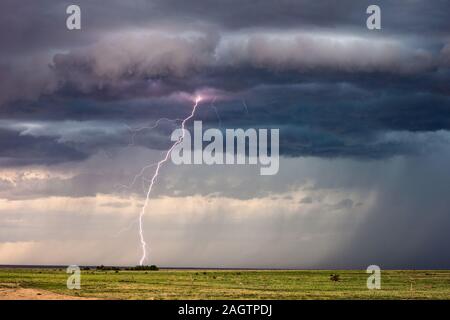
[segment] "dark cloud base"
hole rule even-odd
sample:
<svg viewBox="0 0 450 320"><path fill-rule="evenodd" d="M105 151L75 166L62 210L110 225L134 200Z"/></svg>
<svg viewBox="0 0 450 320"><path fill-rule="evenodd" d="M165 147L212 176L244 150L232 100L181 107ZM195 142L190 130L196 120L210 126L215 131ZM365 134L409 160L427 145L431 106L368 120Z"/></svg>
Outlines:
<svg viewBox="0 0 450 320"><path fill-rule="evenodd" d="M319 266L363 267L375 263L385 268L414 267L421 268L449 267L448 242L448 187L450 179L447 173L450 120L450 2L445 0L420 0L376 1L382 8L382 30L373 32L365 29L366 9L372 1L343 1L282 0L278 1L140 0L103 2L79 0L83 16L82 31L70 32L65 28L65 9L69 2L3 0L0 7L0 168L20 170L36 166L71 173L70 177L57 177L31 180L37 187L31 187L25 178L14 185L8 177L0 179L2 199L17 200L44 198L48 196L74 198L93 197L99 194L118 195L115 183L126 182L147 159L149 149L160 151L168 147L170 134L180 121L165 122L156 129L139 131L132 140L133 129L154 124L158 118L178 119L189 115L195 94L205 95L195 119L204 121L204 127L237 128L280 128L280 152L285 162L298 161L271 178L250 179L247 169L224 177L190 168L182 168L171 176L168 169L155 196L225 195L235 199L251 200L296 190L326 192L338 190L372 195L376 199L365 221L358 226L336 215L336 230L345 233L347 242L326 257ZM306 221L319 238L324 230L330 232L330 243L336 241L333 228L325 217L327 212L358 212L363 205L347 196L332 203ZM295 240L299 228L303 227L303 215L267 217L268 224L276 238L287 229ZM217 218L208 216L200 224L205 235L189 243L194 247L212 234L204 225L214 224L218 231L227 216L219 214ZM300 206L314 206L317 198L306 196L298 200ZM113 165L101 156L102 152L121 161ZM308 163L302 170L311 174L305 178L296 166L303 161ZM123 203L109 201L104 207L120 209ZM289 257L297 250L295 241L289 243ZM123 194L141 194L140 185Z"/></svg>

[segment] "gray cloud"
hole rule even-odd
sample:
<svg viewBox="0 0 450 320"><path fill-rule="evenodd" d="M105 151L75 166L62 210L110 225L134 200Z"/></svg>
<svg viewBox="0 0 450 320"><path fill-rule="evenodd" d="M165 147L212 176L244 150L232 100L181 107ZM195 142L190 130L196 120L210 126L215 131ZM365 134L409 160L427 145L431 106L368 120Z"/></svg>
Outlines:
<svg viewBox="0 0 450 320"><path fill-rule="evenodd" d="M37 138L21 136L19 134L10 132L11 131L0 130L0 163L2 167L11 167L35 164L52 164L70 161L78 161L87 158L86 154L69 146L56 143L51 139L45 138Z"/></svg>
<svg viewBox="0 0 450 320"><path fill-rule="evenodd" d="M127 97L126 91L130 90L142 96L167 95L182 90L190 91L211 85L209 75L212 70L218 70L222 75L221 83L212 81L218 89L226 89L232 72L249 69L278 74L293 72L298 73L335 72L404 74L431 71L439 65L439 59L432 52L419 48L409 47L393 40L356 38L343 34L324 35L303 33L294 31L270 32L218 36L217 34L195 30L179 35L179 31L142 31L128 32L106 37L94 45L65 54L56 54L51 63L54 83L46 83L45 87L58 88L69 87L83 94L115 92L116 97ZM194 81L195 86L191 86L182 83ZM248 75L240 74L244 81Z"/></svg>
<svg viewBox="0 0 450 320"><path fill-rule="evenodd" d="M308 196L309 197L305 197L301 199L300 203L305 204L309 204L313 203L313 199L312 198Z"/></svg>
<svg viewBox="0 0 450 320"><path fill-rule="evenodd" d="M449 157L448 148L440 153L417 157L400 157L386 161L359 162L344 160L326 160L315 158L284 159L280 168L282 177L264 181L250 170L229 170L219 171L212 168L196 168L192 173L204 183L195 185L197 195L218 191L231 197L223 198L219 195L207 197L182 197L167 198L154 196L149 213L146 217L146 230L152 244L152 261L161 265L182 266L186 265L257 267L363 268L374 263L384 268L448 268L450 261L445 245L448 241L448 220L445 187L449 178L443 167ZM136 229L132 221L136 217L132 199L111 200L107 199L100 201L81 199L74 202L63 198L64 209L50 207L36 207L31 215L26 203L15 201L25 209L21 212L11 212L4 208L0 209L2 225L1 240L16 242L37 241L37 246L47 247L56 239L80 252L78 259L86 262L119 261L124 264L133 264L137 256ZM170 170L166 168L156 191L167 188L183 190L192 183L179 174L181 167ZM82 251L83 243L75 244L81 233L96 250ZM237 193L253 192L253 196L241 201L231 194L231 188ZM74 256L63 255L49 258L66 263ZM94 189L102 190L98 184L108 176L94 176L92 182L98 180ZM36 247L24 256L42 262L32 254L42 249ZM162 208L157 201L168 201L173 205ZM115 251L108 245L102 246L106 239L115 244ZM304 198L315 198L313 203L301 203ZM255 191L248 186L261 184ZM220 181L221 187L209 182Z"/></svg>
<svg viewBox="0 0 450 320"><path fill-rule="evenodd" d="M449 1L376 1L382 8L382 31L370 31L365 28L366 10L371 1L259 1L155 0L109 1L107 5L97 1L79 0L82 11L82 31L65 30L65 8L70 2L2 0L0 7L0 166L3 174L0 181L0 258L21 261L74 263L63 253L75 247L83 263L133 263L138 252L134 230L121 233L120 242L113 236L133 219L120 216L138 209L146 183L139 178L134 186L127 186L143 166L160 159L160 151L168 147L170 133L190 111L193 95L201 93L205 97L195 116L207 126L254 128L273 127L281 129L282 164L277 177L259 177L257 167L197 167L165 166L153 194L155 205L168 200L172 205L153 210L146 224L160 262L168 265L318 267L365 267L371 263L386 267L449 267L446 188L450 179L444 168L449 159L450 101ZM159 118L174 119L149 130ZM57 258L46 255L49 247L57 249ZM77 245L81 235L88 242Z"/></svg>

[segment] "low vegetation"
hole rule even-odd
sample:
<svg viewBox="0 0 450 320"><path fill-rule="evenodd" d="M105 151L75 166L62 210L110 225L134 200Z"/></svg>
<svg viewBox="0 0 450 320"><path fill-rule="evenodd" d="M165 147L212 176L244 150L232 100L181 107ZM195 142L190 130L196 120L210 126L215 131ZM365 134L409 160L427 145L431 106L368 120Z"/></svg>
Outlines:
<svg viewBox="0 0 450 320"><path fill-rule="evenodd" d="M90 298L121 299L450 299L450 271L382 271L381 290L367 290L366 283L368 275L364 270L315 270L303 271L261 270L257 271L243 270L169 270L163 269L153 273L153 267L122 269L116 268L100 267L81 270L81 290L68 290L66 286L67 274L64 269L10 269L0 268L0 288L12 286L45 290L60 294Z"/></svg>

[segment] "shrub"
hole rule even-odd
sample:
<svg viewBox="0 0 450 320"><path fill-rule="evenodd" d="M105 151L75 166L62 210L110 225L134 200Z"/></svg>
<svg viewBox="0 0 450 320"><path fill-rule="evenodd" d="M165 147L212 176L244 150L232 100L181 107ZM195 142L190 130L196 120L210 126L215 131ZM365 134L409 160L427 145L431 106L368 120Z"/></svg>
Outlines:
<svg viewBox="0 0 450 320"><path fill-rule="evenodd" d="M129 270L140 271L157 271L160 269L155 265L151 265L149 266L138 266L131 268L127 269Z"/></svg>
<svg viewBox="0 0 450 320"><path fill-rule="evenodd" d="M330 280L336 282L340 281L340 275L336 274L331 274L330 276Z"/></svg>

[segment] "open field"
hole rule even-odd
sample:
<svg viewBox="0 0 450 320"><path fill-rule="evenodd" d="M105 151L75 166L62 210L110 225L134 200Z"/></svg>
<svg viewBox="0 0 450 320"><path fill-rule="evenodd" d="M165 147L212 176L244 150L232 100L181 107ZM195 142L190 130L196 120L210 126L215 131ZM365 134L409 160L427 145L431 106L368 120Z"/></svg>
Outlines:
<svg viewBox="0 0 450 320"><path fill-rule="evenodd" d="M0 268L0 299L46 299L85 298L114 299L450 299L450 271L382 271L382 290L367 290L366 285L367 274L362 270L305 271L257 270L171 270L149 271L98 271L94 270L82 271L81 280L81 290L67 290L66 285L67 275L64 269L12 268ZM330 274L338 274L340 279L337 283L330 280Z"/></svg>

